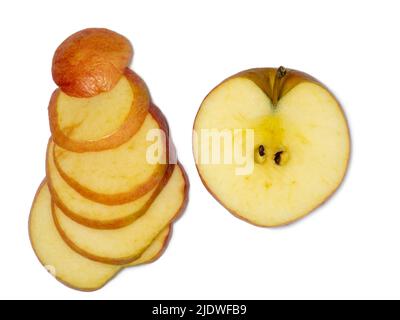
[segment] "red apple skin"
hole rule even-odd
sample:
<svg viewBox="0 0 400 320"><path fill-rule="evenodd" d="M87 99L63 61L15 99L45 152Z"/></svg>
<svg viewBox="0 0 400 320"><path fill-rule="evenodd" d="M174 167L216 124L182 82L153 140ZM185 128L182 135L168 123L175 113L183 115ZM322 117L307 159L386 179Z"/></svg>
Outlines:
<svg viewBox="0 0 400 320"><path fill-rule="evenodd" d="M56 50L53 58L52 69L53 81L60 87L62 91L71 96L78 97L91 97L110 90L114 87L121 77L125 68L131 63L133 52L132 46L128 39L121 35L108 29L100 28L90 28L79 31L67 38Z"/></svg>
<svg viewBox="0 0 400 320"><path fill-rule="evenodd" d="M108 205L115 205L124 204L136 200L154 188L160 182L166 171L168 165L162 164L164 170L157 172L145 182L129 191L123 193L111 194L106 194L95 192L83 186L77 181L66 174L62 169L57 161L57 157L54 156L54 163L60 175L69 185L83 196L91 200ZM174 149L169 147L169 141L168 137L170 137L168 123L159 108L152 104L149 109L149 112L159 124L160 127L165 133L167 145L166 147L167 151L167 158L170 162L174 162L175 154L170 155L170 151Z"/></svg>
<svg viewBox="0 0 400 320"><path fill-rule="evenodd" d="M62 131L58 124L57 101L60 93L60 89L55 90L51 97L48 109L50 129L55 143L65 149L76 153L101 151L116 148L129 140L140 128L145 119L150 107L150 96L148 88L142 79L134 72L128 68L125 68L124 74L130 82L134 97L135 97L127 117L118 130L114 133L101 139L92 141L80 140L76 140L69 137Z"/></svg>
<svg viewBox="0 0 400 320"><path fill-rule="evenodd" d="M336 188L324 199L309 212L293 220L278 226L272 226L257 224L245 218L238 212L227 207L209 187L207 183L203 178L196 163L196 169L203 185L219 204L223 206L227 211L237 218L257 227L268 228L277 228L287 226L297 222L312 213L327 202L336 192L342 184L345 178L349 165L351 157L351 151L352 147L350 131L346 115L343 108L334 94L330 91L328 87L315 78L308 74L294 69L286 69L287 73L284 80L278 90L278 100L280 99L296 86L304 82L310 82L318 85L328 91L333 98L337 101L344 118L346 120L347 134L349 141L349 155L346 161L346 168ZM252 81L273 101L273 86L278 69L279 68L254 68L248 70L242 71L224 80L219 84L213 88L207 96L202 100L204 101L212 91L228 80L239 77L243 77ZM193 129L193 133L197 117L200 111L200 107L194 120ZM192 150L193 156L195 156L195 149Z"/></svg>

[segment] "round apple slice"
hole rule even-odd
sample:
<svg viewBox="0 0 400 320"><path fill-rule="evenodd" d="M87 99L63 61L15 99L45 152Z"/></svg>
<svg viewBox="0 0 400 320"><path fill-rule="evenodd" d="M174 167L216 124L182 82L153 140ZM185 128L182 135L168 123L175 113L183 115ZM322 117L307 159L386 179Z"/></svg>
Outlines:
<svg viewBox="0 0 400 320"><path fill-rule="evenodd" d="M57 206L69 217L75 221L86 226L99 229L116 229L127 225L131 223L146 212L146 211L168 181L174 168L174 164L169 164L164 176L158 185L141 197L134 201L119 205L106 205L93 201L82 196L65 182L58 172L54 163L53 150L52 146L49 146L47 152L46 168L48 184L53 200Z"/></svg>
<svg viewBox="0 0 400 320"><path fill-rule="evenodd" d="M117 147L129 140L140 128L147 114L150 101L149 94L146 86L142 79L131 70L126 69L123 76L112 90L102 93L90 98L78 98L69 96L60 90L56 90L52 95L49 106L49 117L50 127L54 141L63 148L74 152L101 151Z"/></svg>
<svg viewBox="0 0 400 320"><path fill-rule="evenodd" d="M282 68L276 69L254 69L242 72L226 80L209 93L203 102L195 119L193 139L197 169L204 184L211 194L232 213L251 223L261 226L277 226L290 223L306 215L326 200L341 184L347 169L350 150L350 142L348 125L340 104L330 91L314 78L301 72Z"/></svg>
<svg viewBox="0 0 400 320"><path fill-rule="evenodd" d="M46 183L44 181L39 188L32 205L29 222L29 229L31 244L38 258L43 265L57 280L70 287L78 290L91 291L99 289L115 276L124 266L120 266L112 265L96 262L80 255L71 249L64 241L59 234L54 224L51 209L51 196ZM125 266L128 267L152 262L158 258L166 247L170 236L170 227L166 227L157 237L154 241L143 253L140 258Z"/></svg>
<svg viewBox="0 0 400 320"><path fill-rule="evenodd" d="M180 165L176 165L172 175L167 184L149 208L146 213L129 225L115 230L100 230L87 227L80 224L67 217L53 202L53 215L56 226L60 234L68 245L78 253L92 260L117 265L130 263L139 257L159 233L175 219L183 209L187 202L188 182L183 169Z"/></svg>
<svg viewBox="0 0 400 320"><path fill-rule="evenodd" d="M133 201L141 197L158 185L165 173L167 167L166 163L171 161L168 141L169 133L167 124L161 112L153 105L141 128L129 141L114 149L97 152L75 153L54 145L54 163L62 178L73 188L83 196L91 200L108 205L117 205ZM48 146L53 149L53 142Z"/></svg>
<svg viewBox="0 0 400 320"><path fill-rule="evenodd" d="M114 87L120 78L125 68L130 64L133 54L133 49L128 39L121 35L108 29L100 28L90 28L79 31L67 38L57 49L53 57L52 70L53 79L58 86L70 96L81 97L92 97L100 93L109 91Z"/></svg>

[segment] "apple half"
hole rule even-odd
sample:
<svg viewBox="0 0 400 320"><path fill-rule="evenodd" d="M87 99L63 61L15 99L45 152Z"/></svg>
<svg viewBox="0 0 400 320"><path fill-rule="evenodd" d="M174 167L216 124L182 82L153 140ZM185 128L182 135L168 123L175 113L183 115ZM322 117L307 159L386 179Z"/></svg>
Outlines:
<svg viewBox="0 0 400 320"><path fill-rule="evenodd" d="M117 205L127 203L138 199L153 189L162 180L169 163L173 162L171 148L169 141L169 129L167 123L160 110L154 106L151 106L144 122L140 129L129 141L114 149L95 152L76 153L64 149L50 141L49 148L54 152L53 156L55 165L60 175L69 185L83 196L91 200L108 205ZM153 155L151 146L156 146L155 158L149 161L148 154ZM155 132L154 139L149 139L149 133Z"/></svg>
<svg viewBox="0 0 400 320"><path fill-rule="evenodd" d="M42 264L57 279L64 284L70 287L78 290L89 291L100 289L120 271L125 267L129 267L152 262L158 258L167 246L172 226L168 226L163 230L137 260L123 266L110 265L94 261L80 255L74 251L67 245L59 234L54 224L51 209L51 196L48 188L46 182L43 182L38 190L32 205L29 222L29 231L31 243L35 253Z"/></svg>
<svg viewBox="0 0 400 320"><path fill-rule="evenodd" d="M187 202L188 186L188 181L182 165L176 165L171 177L166 185L148 209L146 213L127 226L118 229L102 230L87 227L80 224L71 219L62 212L53 201L52 210L55 224L61 236L68 245L76 252L92 260L105 263L112 264L121 265L129 263L139 258L162 230L174 221L184 208Z"/></svg>
<svg viewBox="0 0 400 320"><path fill-rule="evenodd" d="M65 149L76 152L101 151L117 147L129 140L140 128L147 115L150 102L150 98L148 90L142 79L134 72L126 68L123 75L117 83L111 90L89 98L80 98L69 96L58 88L51 97L48 110L50 127L52 133L53 139L57 144Z"/></svg>
<svg viewBox="0 0 400 320"><path fill-rule="evenodd" d="M78 97L92 97L101 93L109 91L113 88L120 79L125 68L130 64L133 54L133 49L128 39L121 35L108 29L100 28L88 28L80 31L70 36L57 48L53 58L52 67L52 73L54 81L67 95Z"/></svg>
<svg viewBox="0 0 400 320"><path fill-rule="evenodd" d="M204 185L217 200L233 214L253 224L260 226L278 226L290 223L306 215L323 203L340 185L346 173L350 152L350 138L348 125L342 109L337 99L327 88L314 78L304 73L281 67L277 69L269 68L252 69L237 74L224 81L209 93L202 103L194 122L193 145L197 169Z"/></svg>

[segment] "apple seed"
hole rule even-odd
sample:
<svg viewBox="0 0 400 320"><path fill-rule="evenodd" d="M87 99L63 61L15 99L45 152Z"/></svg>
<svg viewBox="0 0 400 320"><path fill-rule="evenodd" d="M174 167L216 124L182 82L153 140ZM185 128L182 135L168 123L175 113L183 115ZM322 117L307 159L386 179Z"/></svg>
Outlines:
<svg viewBox="0 0 400 320"><path fill-rule="evenodd" d="M255 161L260 164L262 164L266 159L266 154L264 145L260 145L255 151Z"/></svg>
<svg viewBox="0 0 400 320"><path fill-rule="evenodd" d="M281 156L283 152L284 151L280 151L276 153L274 157L274 162L278 165L282 164L281 163Z"/></svg>

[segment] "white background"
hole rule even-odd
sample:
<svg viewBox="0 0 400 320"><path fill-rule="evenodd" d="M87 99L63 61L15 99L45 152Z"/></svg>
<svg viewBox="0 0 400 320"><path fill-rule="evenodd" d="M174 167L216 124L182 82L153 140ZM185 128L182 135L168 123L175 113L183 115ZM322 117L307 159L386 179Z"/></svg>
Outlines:
<svg viewBox="0 0 400 320"><path fill-rule="evenodd" d="M303 298L400 298L400 168L400 123L399 83L400 61L399 33L400 23L398 1L196 1L75 1L0 1L0 117L1 121L0 212L0 298L110 299L119 298L142 299L252 298L256 299ZM86 27L107 27L125 35L132 41L135 51L132 68L144 78L151 90L154 100L167 116L181 161L187 169L191 181L190 202L185 214L175 225L173 238L164 256L155 264L126 270L101 290L93 293L82 293L65 287L50 277L37 260L30 246L27 225L30 206L37 187L44 176L45 147L49 134L47 107L50 95L55 87L50 72L52 54L61 41L72 33ZM329 86L338 96L349 119L353 144L351 164L344 185L328 203L306 218L288 227L273 229L257 228L232 216L211 197L202 185L196 172L191 150L191 130L195 114L204 96L224 78L241 70L253 67L276 67L280 65L298 69L311 74Z"/></svg>

